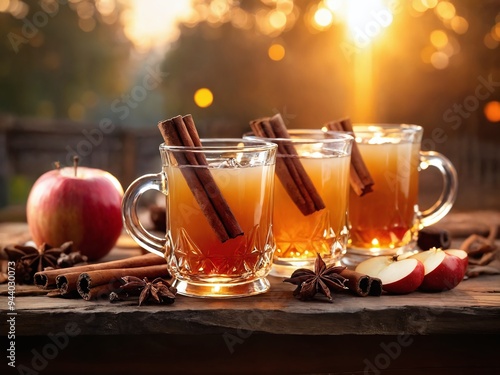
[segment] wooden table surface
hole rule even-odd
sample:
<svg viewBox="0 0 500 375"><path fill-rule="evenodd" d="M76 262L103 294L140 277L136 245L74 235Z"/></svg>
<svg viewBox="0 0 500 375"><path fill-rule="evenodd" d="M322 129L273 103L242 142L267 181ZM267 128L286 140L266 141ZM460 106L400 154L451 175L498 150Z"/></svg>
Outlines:
<svg viewBox="0 0 500 375"><path fill-rule="evenodd" d="M500 274L463 280L454 290L440 293L413 293L401 296L359 297L348 294L336 294L334 304L323 301L303 302L292 297L294 286L270 276L271 290L263 295L227 300L201 299L177 296L174 305L153 305L137 306L137 301L110 302L102 301L87 302L80 299L51 298L36 294L34 287L17 285L15 304L15 342L17 373L45 373L50 374L89 373L250 373L421 374L500 374ZM2 336L9 330L6 285L0 285L0 304L3 315L0 324ZM139 249L116 249L109 255L110 259L139 254ZM4 354L0 368L10 370Z"/></svg>

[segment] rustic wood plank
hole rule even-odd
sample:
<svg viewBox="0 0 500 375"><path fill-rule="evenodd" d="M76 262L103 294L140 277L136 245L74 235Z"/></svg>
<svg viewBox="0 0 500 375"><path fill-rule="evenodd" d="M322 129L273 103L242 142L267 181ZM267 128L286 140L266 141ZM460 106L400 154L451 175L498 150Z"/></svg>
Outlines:
<svg viewBox="0 0 500 375"><path fill-rule="evenodd" d="M283 282L281 278L269 277L272 285L270 292L257 296L226 300L200 299L178 296L174 305L150 305L138 307L136 301L126 301L112 304L107 301L86 302L80 299L49 298L32 292L29 287L19 286L15 309L18 314L17 334L23 336L45 335L73 323L78 323L83 335L96 336L110 336L144 334L212 335L237 334L244 332L253 332L263 334L310 335L320 336L355 335L394 335L403 334L430 335L454 333L469 334L500 334L500 274L464 280L455 290L441 293L425 293L415 292L405 296L358 297L347 294L337 294L332 304L325 301L303 302L294 298L292 294L294 286ZM113 250L102 262L141 254L141 248L131 247L129 239L125 234L118 243L128 245ZM0 305L3 310L7 308L6 285L0 285ZM0 329L4 329L7 323L0 319ZM25 225L21 227L17 225L11 228L26 229ZM5 223L2 228L10 228Z"/></svg>
<svg viewBox="0 0 500 375"><path fill-rule="evenodd" d="M81 326L84 334L110 335L152 333L179 334L222 334L239 330L277 334L312 335L376 334L391 335L404 334L483 333L500 333L500 275L482 277L465 281L452 291L431 294L416 292L405 296L357 297L346 294L337 295L333 304L324 301L304 302L295 299L292 295L293 286L282 282L277 278L271 277L272 288L268 293L258 296L227 300L199 299L179 296L173 305L150 305L138 307L136 301L120 302L113 305L107 301L88 302L78 299L64 299L41 296L16 297L16 308L19 324L16 331L21 335L46 334L72 322L87 322ZM0 305L7 306L6 297L0 297ZM45 325L38 324L42 319ZM0 327L6 323L2 321ZM1 286L0 291L6 288Z"/></svg>

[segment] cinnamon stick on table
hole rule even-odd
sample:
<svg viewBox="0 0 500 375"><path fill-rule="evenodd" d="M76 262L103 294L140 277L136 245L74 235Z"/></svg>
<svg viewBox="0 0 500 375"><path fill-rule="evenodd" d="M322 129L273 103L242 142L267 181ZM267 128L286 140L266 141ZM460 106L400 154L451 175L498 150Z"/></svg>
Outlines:
<svg viewBox="0 0 500 375"><path fill-rule="evenodd" d="M367 275L348 269L345 269L339 274L349 280L346 281L346 285L352 293L362 297L370 295L371 296L380 296L382 293L382 284L381 280L377 278L373 278Z"/></svg>
<svg viewBox="0 0 500 375"><path fill-rule="evenodd" d="M34 278L34 284L40 288L45 289L52 289L57 288L56 281L57 278L62 275L76 274L76 276L71 279L75 284L77 278L80 273L94 270L103 269L132 268L163 264L166 263L165 259L153 254L145 254L124 259L87 265L78 266L74 267L49 270L35 273ZM60 280L69 284L72 284L68 281Z"/></svg>
<svg viewBox="0 0 500 375"><path fill-rule="evenodd" d="M220 241L223 242L243 234L242 230L234 215L214 180L209 168L204 154L200 152L184 152L180 151L175 153L175 157L182 173L197 202ZM193 147L201 147L201 143L191 115L179 116L163 121L158 124L159 129L166 143L170 145ZM195 168L182 168L182 166L198 166Z"/></svg>
<svg viewBox="0 0 500 375"><path fill-rule="evenodd" d="M293 201L304 215L309 215L326 207L325 204L313 184L311 180L300 161L299 156L292 142L284 140L290 137L285 124L280 114L273 115L275 116L255 120L250 123L251 128L256 136L264 138L269 138L278 144L278 157L276 163L275 171L283 186Z"/></svg>
<svg viewBox="0 0 500 375"><path fill-rule="evenodd" d="M169 274L166 263L161 265L124 269L117 269L97 270L81 273L78 278L77 283L77 291L84 300L91 300L103 295L109 293L118 289L121 278L127 276L133 276L141 278L141 279L146 277L150 280L153 280L158 277L169 278Z"/></svg>
<svg viewBox="0 0 500 375"><path fill-rule="evenodd" d="M356 142L353 142L351 155L350 176L350 184L355 193L359 196L362 196L373 191L372 187L374 182L364 162ZM331 121L325 125L328 130L349 132L354 134L352 124L349 118L345 118L337 121Z"/></svg>

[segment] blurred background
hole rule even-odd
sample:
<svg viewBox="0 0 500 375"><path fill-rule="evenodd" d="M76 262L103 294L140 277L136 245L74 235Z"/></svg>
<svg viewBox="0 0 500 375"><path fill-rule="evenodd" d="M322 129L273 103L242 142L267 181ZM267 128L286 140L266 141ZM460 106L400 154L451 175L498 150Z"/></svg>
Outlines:
<svg viewBox="0 0 500 375"><path fill-rule="evenodd" d="M156 126L159 120L191 112L203 137L239 136L249 129L249 120L281 112L289 128L320 128L325 122L348 116L355 122L412 123L425 127L422 149L443 152L457 168L460 185L455 210L500 209L500 0L113 0L0 0L0 214L0 220L24 214L23 207L33 182L57 160L67 165L75 154L80 156L81 164L108 170L117 176L125 187L139 175L158 171L160 166L158 147L162 140ZM421 177L421 197L423 209L435 200L441 183L439 175L426 171Z"/></svg>

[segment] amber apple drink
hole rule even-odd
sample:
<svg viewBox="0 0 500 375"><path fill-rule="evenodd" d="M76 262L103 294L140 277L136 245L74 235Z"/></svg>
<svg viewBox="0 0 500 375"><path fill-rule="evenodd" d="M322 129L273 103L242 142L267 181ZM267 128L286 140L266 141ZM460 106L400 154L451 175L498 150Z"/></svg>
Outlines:
<svg viewBox="0 0 500 375"><path fill-rule="evenodd" d="M266 277L271 269L275 243L272 230L273 198L276 155L277 146L270 142L242 139L200 139L194 134L190 115L164 120L159 126L166 143L159 146L163 169L160 173L145 175L133 182L125 193L122 208L125 227L132 238L148 251L165 258L170 273L174 278L172 282L178 293L186 296L227 298L254 295L268 291L270 284ZM157 190L165 195L166 207L166 235L161 237L147 231L141 223L138 215L137 204L144 191Z"/></svg>
<svg viewBox="0 0 500 375"><path fill-rule="evenodd" d="M263 276L269 272L274 248L274 243L271 231L272 209L272 176L275 166L261 166L241 168L210 168L214 179L243 230L243 234L222 243L211 228L207 219L197 203L181 172L181 168L196 168L189 166L165 168L169 181L168 220L171 224L167 234L167 258L177 278L194 282L203 280L236 282L258 275Z"/></svg>
<svg viewBox="0 0 500 375"><path fill-rule="evenodd" d="M419 229L434 224L447 214L451 208L456 197L457 181L455 169L447 158L436 152L420 151L423 132L423 128L417 125L397 124L358 124L353 127L355 139L364 162L374 181L373 191L360 196L350 189L349 206L350 237L347 254L342 260L346 265L353 266L371 256L400 254L404 252L414 250ZM430 166L437 167L443 177L443 191L437 202L430 209L419 211L418 200L419 172Z"/></svg>
<svg viewBox="0 0 500 375"><path fill-rule="evenodd" d="M273 230L276 244L271 275L288 277L296 268L313 268L318 253L328 265L339 261L346 251L348 236L347 215L350 161L353 138L349 135L337 133L326 133L319 130L295 129L287 130L280 117L274 116L273 118L257 120L251 124L254 134L265 135L265 140L278 144L274 198ZM267 138L268 133L281 134L280 138ZM274 129L269 130L268 121Z"/></svg>
<svg viewBox="0 0 500 375"><path fill-rule="evenodd" d="M418 180L419 144L408 143L386 144L358 144L363 159L375 183L372 192L360 197L350 190L350 203L349 214L351 226L350 241L353 246L366 249L397 248L408 244L418 229L418 222L415 217L418 200Z"/></svg>
<svg viewBox="0 0 500 375"><path fill-rule="evenodd" d="M333 261L339 259L345 251L348 237L347 222L347 211L349 182L348 178L350 157L346 155L340 156L302 157L301 162L325 204L325 208L305 217L293 202L280 181L276 178L275 189L274 232L276 241L275 264L282 264L295 263L299 266L301 262L309 261L319 253L326 260Z"/></svg>

